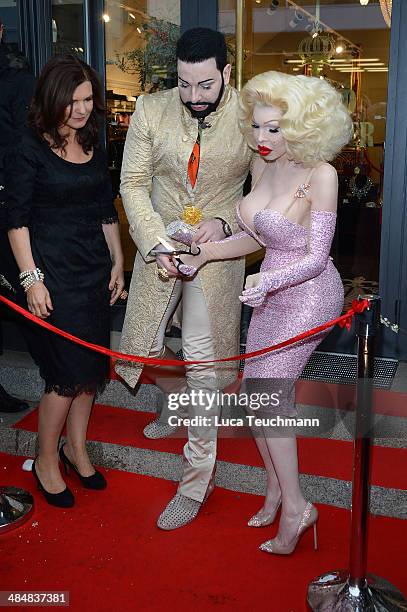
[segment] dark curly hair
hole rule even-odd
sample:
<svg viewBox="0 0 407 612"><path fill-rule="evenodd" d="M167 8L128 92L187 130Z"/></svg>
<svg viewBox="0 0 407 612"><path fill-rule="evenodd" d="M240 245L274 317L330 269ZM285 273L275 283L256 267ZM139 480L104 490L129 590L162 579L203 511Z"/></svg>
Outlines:
<svg viewBox="0 0 407 612"><path fill-rule="evenodd" d="M28 115L28 126L43 139L45 134L51 138L52 148L65 150L67 139L58 131L65 120L66 109L72 104L74 90L85 81L91 82L93 94L93 109L85 126L77 130L77 139L86 154L99 144L99 129L105 112L100 81L96 71L72 53L65 53L51 58L44 66L38 79Z"/></svg>

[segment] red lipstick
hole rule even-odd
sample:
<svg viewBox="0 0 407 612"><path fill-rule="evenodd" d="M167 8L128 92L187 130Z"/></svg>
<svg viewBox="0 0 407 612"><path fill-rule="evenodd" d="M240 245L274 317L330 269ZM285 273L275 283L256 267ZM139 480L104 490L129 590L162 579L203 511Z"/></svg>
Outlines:
<svg viewBox="0 0 407 612"><path fill-rule="evenodd" d="M273 151L267 147L261 146L259 144L258 148L259 154L262 156L266 156L268 155Z"/></svg>

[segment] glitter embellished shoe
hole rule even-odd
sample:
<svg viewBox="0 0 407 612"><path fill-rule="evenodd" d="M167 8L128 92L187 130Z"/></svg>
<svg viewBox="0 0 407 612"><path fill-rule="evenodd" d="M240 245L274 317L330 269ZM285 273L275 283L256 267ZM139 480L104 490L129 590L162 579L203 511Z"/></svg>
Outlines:
<svg viewBox="0 0 407 612"><path fill-rule="evenodd" d="M176 426L172 426L168 424L164 423L160 423L157 418L157 420L151 422L144 428L143 433L144 436L149 439L159 439L168 437L175 432L179 428Z"/></svg>
<svg viewBox="0 0 407 612"><path fill-rule="evenodd" d="M247 524L250 527L263 527L271 525L274 521L276 517L278 511L281 505L281 496L277 503L273 512L269 513L264 512L263 508L253 516L250 519Z"/></svg>
<svg viewBox="0 0 407 612"><path fill-rule="evenodd" d="M293 539L287 544L283 544L278 540L278 536L271 540L267 541L260 545L260 550L273 554L288 555L294 551L297 545L299 540L306 530L312 526L314 529L314 549L316 550L318 546L317 543L317 530L316 525L318 517L318 511L311 503L307 502L297 530L297 532Z"/></svg>
<svg viewBox="0 0 407 612"><path fill-rule="evenodd" d="M167 530L173 530L185 526L194 520L198 514L201 508L215 488L214 477L212 477L202 503L178 493L173 497L159 517L157 521L157 525L160 529Z"/></svg>

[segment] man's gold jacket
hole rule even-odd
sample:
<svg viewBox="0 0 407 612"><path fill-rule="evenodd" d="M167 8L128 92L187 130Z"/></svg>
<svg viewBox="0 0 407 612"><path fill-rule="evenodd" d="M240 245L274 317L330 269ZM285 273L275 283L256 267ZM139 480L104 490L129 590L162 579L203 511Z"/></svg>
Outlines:
<svg viewBox="0 0 407 612"><path fill-rule="evenodd" d="M238 125L238 93L227 85L217 111L208 116L205 121L211 126L202 130L200 160L197 180L192 199L187 170L189 158L198 134L198 122L181 102L177 88L139 97L131 121L124 150L121 178L121 194L130 226L130 233L138 249L135 260L120 348L123 352L143 356L148 355L171 295L175 280L163 281L158 278L156 260L148 254L158 242L157 236L166 237L165 227L172 221L181 219L184 208L191 203L202 211L203 220L219 216L229 223L234 233L239 230L235 217L236 206L242 195L242 187L248 172L252 156ZM238 354L241 304L238 298L242 290L244 274L244 258L234 260L208 263L198 273L202 285L211 323L215 357L220 358ZM134 388L141 373L142 365L119 362L115 370ZM236 378L237 361L216 367L220 388Z"/></svg>

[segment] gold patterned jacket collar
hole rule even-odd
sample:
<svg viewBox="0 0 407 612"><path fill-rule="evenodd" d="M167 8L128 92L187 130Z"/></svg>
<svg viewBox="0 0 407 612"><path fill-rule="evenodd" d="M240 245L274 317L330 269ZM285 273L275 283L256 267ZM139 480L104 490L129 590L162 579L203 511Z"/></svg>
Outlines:
<svg viewBox="0 0 407 612"><path fill-rule="evenodd" d="M213 128L222 116L223 112L231 98L233 89L230 85L226 85L223 95L216 110L205 117L205 122L209 124L208 129ZM198 119L194 118L191 114L187 107L184 105L179 96L179 102L181 109L182 122L185 128L188 130L192 128L197 128L198 123Z"/></svg>

